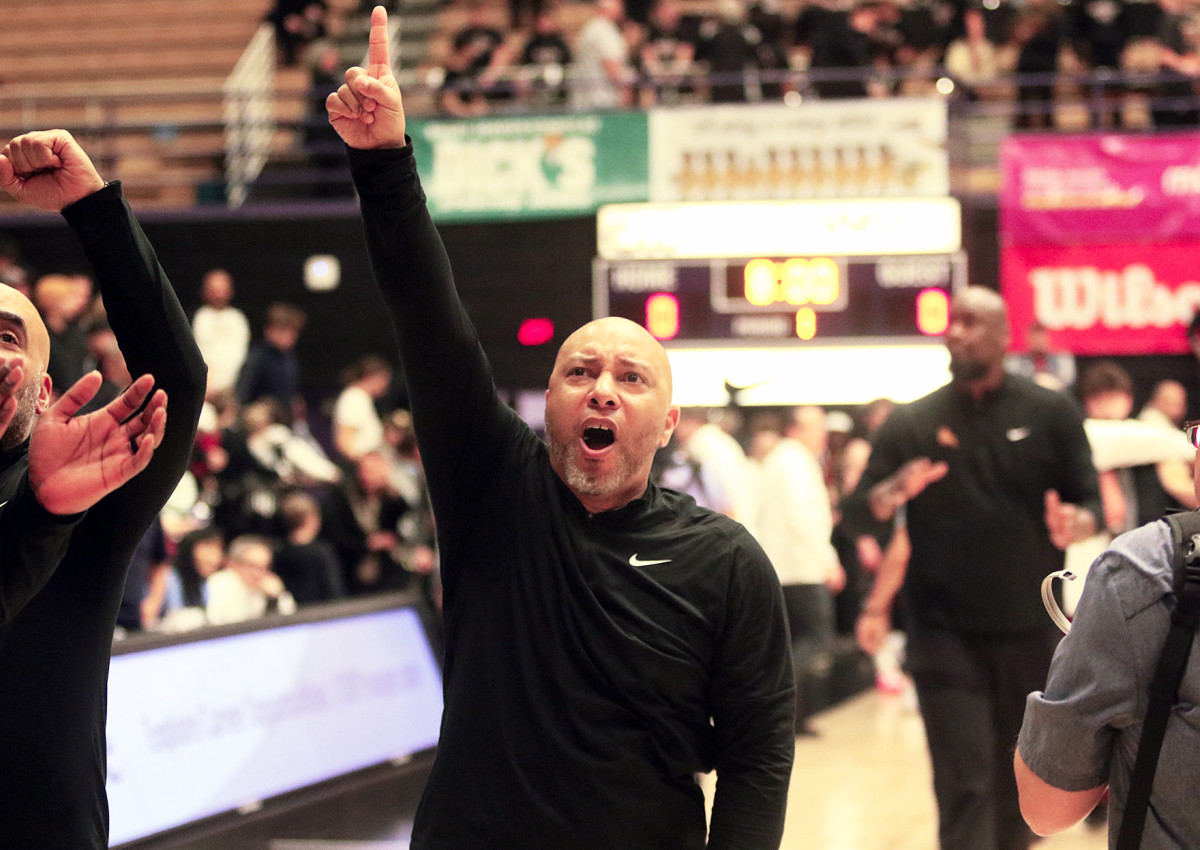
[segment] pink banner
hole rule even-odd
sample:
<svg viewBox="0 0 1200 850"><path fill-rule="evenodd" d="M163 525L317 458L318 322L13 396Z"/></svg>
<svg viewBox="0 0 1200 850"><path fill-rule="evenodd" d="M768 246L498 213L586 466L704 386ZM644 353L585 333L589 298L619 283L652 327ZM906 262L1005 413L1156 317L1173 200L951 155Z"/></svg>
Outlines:
<svg viewBox="0 0 1200 850"><path fill-rule="evenodd" d="M1055 246L1006 244L1002 247L1001 284L1013 331L1013 350L1026 351L1025 331L1035 320L1048 328L1053 346L1081 355L1187 354L1186 328L1200 304L1200 241L1154 245L1128 244Z"/></svg>
<svg viewBox="0 0 1200 850"><path fill-rule="evenodd" d="M1011 136L1001 146L1002 177L1000 226L1002 240L1007 243L1037 244L1092 243L1200 239L1200 132L1147 136L1108 134Z"/></svg>

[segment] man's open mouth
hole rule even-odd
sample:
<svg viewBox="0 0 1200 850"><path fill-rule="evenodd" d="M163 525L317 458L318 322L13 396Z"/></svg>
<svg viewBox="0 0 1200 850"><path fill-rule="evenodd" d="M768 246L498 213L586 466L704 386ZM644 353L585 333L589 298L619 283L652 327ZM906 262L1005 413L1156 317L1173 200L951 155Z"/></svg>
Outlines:
<svg viewBox="0 0 1200 850"><path fill-rule="evenodd" d="M613 431L607 428L601 427L590 427L584 429L582 437L584 443L587 448L591 450L600 450L608 447L612 445L615 439L615 435Z"/></svg>

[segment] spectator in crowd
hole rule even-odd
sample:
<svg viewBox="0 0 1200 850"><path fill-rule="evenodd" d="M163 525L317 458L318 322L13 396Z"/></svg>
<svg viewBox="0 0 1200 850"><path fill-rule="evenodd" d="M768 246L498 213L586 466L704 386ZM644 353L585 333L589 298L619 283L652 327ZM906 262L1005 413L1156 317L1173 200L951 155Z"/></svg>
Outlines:
<svg viewBox="0 0 1200 850"><path fill-rule="evenodd" d="M751 489L750 473L745 453L738 441L720 425L718 409L711 412L702 408L686 408L681 410L673 438L695 470L701 504L738 521L752 529L757 510L757 499ZM664 481L664 485L680 489L680 481Z"/></svg>
<svg viewBox="0 0 1200 850"><path fill-rule="evenodd" d="M223 567L206 579L206 617L211 624L218 625L241 622L273 613L287 615L295 612L296 604L280 577L272 571L273 552L271 543L267 538L251 535L243 535L233 539L229 545Z"/></svg>
<svg viewBox="0 0 1200 850"><path fill-rule="evenodd" d="M1075 358L1071 352L1053 346L1048 328L1035 320L1026 330L1026 353L1010 353L1006 359L1006 368L1011 372L1022 376L1050 389L1067 390L1074 386L1076 375Z"/></svg>
<svg viewBox="0 0 1200 850"><path fill-rule="evenodd" d="M455 45L444 69L444 74L438 93L438 102L440 110L446 115L454 117L475 117L487 114L489 110L488 102L484 95L480 81L480 72L473 72L470 67L474 53L470 42L462 45Z"/></svg>
<svg viewBox="0 0 1200 850"><path fill-rule="evenodd" d="M317 539L323 525L319 502L307 492L293 491L285 496L279 506L286 542L275 550L273 562L274 571L282 580L287 590L299 605L329 601L343 597L345 593L341 566L333 549L325 540Z"/></svg>
<svg viewBox="0 0 1200 850"><path fill-rule="evenodd" d="M823 38L825 33L843 24L839 19L845 19L847 12L839 8L835 0L806 0L799 8L793 25L792 40L797 58L797 64L802 67L810 67L814 48L819 40Z"/></svg>
<svg viewBox="0 0 1200 850"><path fill-rule="evenodd" d="M1059 57L1066 35L1066 23L1054 0L1040 0L1026 7L1016 25L1016 39L1020 45L1015 68L1018 78L1016 126L1021 129L1051 129L1055 123L1053 108L1054 96L1054 77L1059 67Z"/></svg>
<svg viewBox="0 0 1200 850"><path fill-rule="evenodd" d="M709 100L713 103L738 103L748 101L747 84L755 69L757 59L755 48L760 38L759 34L748 25L746 18L746 8L740 0L719 0L716 9L716 18L702 29L702 41L698 47L696 59L705 67L709 76Z"/></svg>
<svg viewBox="0 0 1200 850"><path fill-rule="evenodd" d="M410 506L390 488L387 461L380 452L371 452L360 458L356 465L356 474L341 486L327 492L323 509L322 537L332 545L345 572L345 588L354 595L406 588L410 580L405 565L406 548L399 531L402 520Z"/></svg>
<svg viewBox="0 0 1200 850"><path fill-rule="evenodd" d="M480 115L490 111L494 106L513 99L515 86L509 79L509 68L513 59L513 50L494 18L496 8L483 0L471 0L466 26L455 34L452 40L452 54L440 94L441 107L449 114L460 116Z"/></svg>
<svg viewBox="0 0 1200 850"><path fill-rule="evenodd" d="M207 580L222 567L225 559L225 548L222 530L215 525L200 528L186 534L177 545L172 569L167 575L163 590L163 610L164 624L172 612L187 608L203 610L208 605Z"/></svg>
<svg viewBox="0 0 1200 850"><path fill-rule="evenodd" d="M22 261L22 256L19 244L13 237L7 234L0 233L0 283L9 286L29 298L29 273Z"/></svg>
<svg viewBox="0 0 1200 850"><path fill-rule="evenodd" d="M1000 71L997 47L988 37L983 10L970 6L963 13L963 34L951 42L947 48L944 60L947 73L962 89L967 100L989 99L994 96L994 83Z"/></svg>
<svg viewBox="0 0 1200 850"><path fill-rule="evenodd" d="M325 0L274 0L274 4L265 17L274 26L277 47L282 65L289 67L297 65L305 47L312 42L327 35L328 6Z"/></svg>
<svg viewBox="0 0 1200 850"><path fill-rule="evenodd" d="M628 46L619 26L624 19L623 0L595 0L593 16L577 35L571 74L571 104L576 110L613 109L630 105L632 101L631 85L634 75L628 53Z"/></svg>
<svg viewBox="0 0 1200 850"><path fill-rule="evenodd" d="M366 355L356 361L342 373L344 388L338 396L333 411L333 439L335 448L344 459L353 463L367 453L379 450L383 444L383 426L376 405L387 392L392 382L392 370L386 361L376 355Z"/></svg>
<svg viewBox="0 0 1200 850"><path fill-rule="evenodd" d="M309 77L308 109L303 130L303 146L316 173L312 191L319 197L332 197L351 193L340 140L329 125L324 109L324 98L330 89L340 83L345 67L338 44L332 39L319 39L311 44L305 54Z"/></svg>
<svg viewBox="0 0 1200 850"><path fill-rule="evenodd" d="M782 585L793 647L793 662L796 675L796 734L814 734L807 720L816 707L824 705L828 696L822 693L832 668L831 647L836 632L834 597L845 585L845 574L832 543L833 513L820 459L825 450L824 410L808 406L791 410L789 423L780 431L777 423L772 431L776 439L761 461L761 473L758 483L760 507L754 526L756 536L775 568Z"/></svg>
<svg viewBox="0 0 1200 850"><path fill-rule="evenodd" d="M855 490L868 461L871 449L871 441L897 404L890 399L880 398L871 401L860 411L849 439L843 449L839 469L839 491L844 495L848 495Z"/></svg>
<svg viewBox="0 0 1200 850"><path fill-rule="evenodd" d="M236 382L235 395L239 404L244 406L264 398L271 398L278 402L290 421L300 392L300 363L294 349L306 320L304 312L294 305L277 302L269 305L263 331L263 338L251 345Z"/></svg>
<svg viewBox="0 0 1200 850"><path fill-rule="evenodd" d="M100 310L94 312L84 322L85 343L88 354L84 364L85 371L100 371L102 383L94 398L81 410L86 413L101 408L117 397L132 381L126 362L104 312Z"/></svg>
<svg viewBox="0 0 1200 850"><path fill-rule="evenodd" d="M1116 840L1124 815L1148 704L1148 683L1153 682L1179 593L1174 589L1173 560L1176 547L1166 522L1151 522L1117 538L1094 564L1070 630L1055 654L1044 689L1029 693L1014 762L1022 815L1038 834L1047 835L1063 831L1085 817L1108 792L1110 812L1109 847L1124 846ZM1135 845L1144 848L1200 847L1200 821L1196 813L1193 776L1200 753L1193 719L1200 677L1200 655L1193 648L1184 668L1177 701L1167 721L1142 835L1135 837ZM1194 499L1200 498L1200 457L1193 461Z"/></svg>
<svg viewBox="0 0 1200 850"><path fill-rule="evenodd" d="M1069 7L1074 14L1072 43L1075 53L1098 78L1084 94L1088 97L1093 127L1119 129L1123 126L1122 99L1125 87L1118 80L1109 79L1122 73L1122 56L1130 36L1130 22L1126 13L1126 0L1084 0Z"/></svg>
<svg viewBox="0 0 1200 850"><path fill-rule="evenodd" d="M572 53L559 22L556 10L548 7L538 13L531 35L524 46L519 60L521 68L525 102L532 108L558 108L565 104L567 95L565 84L566 73L572 62Z"/></svg>
<svg viewBox="0 0 1200 850"><path fill-rule="evenodd" d="M85 374L85 364L88 356L84 320L92 295L91 280L84 276L77 275L49 274L42 277L36 282L32 299L45 324L50 337L50 359L46 370L56 390L71 386Z"/></svg>
<svg viewBox="0 0 1200 850"><path fill-rule="evenodd" d="M465 58L465 66L461 70L475 77L492 64L495 51L505 42L505 36L494 19L494 6L482 0L471 0L468 9L468 15L466 25L454 34L452 41L455 52Z"/></svg>
<svg viewBox="0 0 1200 850"><path fill-rule="evenodd" d="M242 409L236 426L222 431L221 442L225 455L225 466L217 475L219 499L214 509L214 519L231 537L247 533L275 535L280 532L277 517L279 499L288 488L337 483L342 478L339 468L283 422L285 415L277 402L272 399L264 399Z"/></svg>
<svg viewBox="0 0 1200 850"><path fill-rule="evenodd" d="M1195 83L1200 74L1200 51L1189 31L1188 5L1186 0L1157 0L1161 10L1156 36L1158 46L1159 82L1151 104L1152 119L1155 127L1194 127L1200 123L1200 107L1197 103Z"/></svg>
<svg viewBox="0 0 1200 850"><path fill-rule="evenodd" d="M639 53L638 71L645 84L645 95L641 98L643 105L649 106L658 103L670 105L679 103L683 96L692 90L688 79L695 56L695 45L686 37L682 21L682 11L678 0L658 0L652 8L647 36Z"/></svg>
<svg viewBox="0 0 1200 850"><path fill-rule="evenodd" d="M941 848L952 850L968 847L1027 848L1033 839L1018 810L1015 782L1006 768L1019 729L1025 695L1043 683L1058 635L1040 603L1039 587L1043 576L1063 567L1062 549L1093 534L1100 511L1098 485L1081 417L1071 399L1004 371L1009 332L1004 301L995 291L971 285L954 295L945 340L950 357L951 383L893 411L877 433L867 465L854 496L843 505L846 521L855 529L867 504L875 521L887 521L903 506L910 549L903 586L908 620L907 658L916 687L932 761ZM866 608L862 616L878 620L872 631L886 635L890 607Z"/></svg>
<svg viewBox="0 0 1200 850"><path fill-rule="evenodd" d="M150 592L152 580L156 573L169 564L167 542L161 521L155 518L135 549L126 576L125 584L117 616L117 626L129 632L141 631L152 626L158 619L158 600Z"/></svg>
<svg viewBox="0 0 1200 850"><path fill-rule="evenodd" d="M254 460L271 473L284 485L292 487L337 483L341 477L339 469L307 440L299 436L285 423L282 408L271 398L247 406L241 413L247 449Z"/></svg>
<svg viewBox="0 0 1200 850"><path fill-rule="evenodd" d="M925 96L936 95L936 79L942 73L939 69L947 46L951 40L949 25L956 8L949 2L930 3L925 0L908 0L895 5L892 49L886 63L879 63L898 77L892 89L899 96Z"/></svg>
<svg viewBox="0 0 1200 850"><path fill-rule="evenodd" d="M250 338L249 324L243 312L232 305L234 286L232 275L224 269L214 268L204 274L201 284L201 297L203 302L193 316L193 330L197 343L209 368L208 396L232 390L247 354Z"/></svg>
<svg viewBox="0 0 1200 850"><path fill-rule="evenodd" d="M811 85L821 99L861 98L869 96L868 78L877 58L887 47L881 36L882 27L889 11L883 2L866 2L854 7L846 17L832 14L822 16L820 29L812 36L812 48L809 69L813 72Z"/></svg>
<svg viewBox="0 0 1200 850"><path fill-rule="evenodd" d="M419 589L432 610L440 610L440 583L435 524L425 473L417 447L411 414L406 410L396 410L388 417L384 425L385 455L388 467L388 482L390 489L404 500L407 508L400 521L397 532L402 543L404 564L419 585Z"/></svg>
<svg viewBox="0 0 1200 850"><path fill-rule="evenodd" d="M1187 392L1183 385L1173 380L1163 380L1156 384L1149 400L1138 416L1139 420L1159 427L1166 431L1177 431L1185 422L1187 407ZM1197 502L1190 478L1190 470L1185 462L1174 460L1164 460L1156 465L1155 472L1161 487L1175 503L1175 507L1192 510L1200 506Z"/></svg>
<svg viewBox="0 0 1200 850"><path fill-rule="evenodd" d="M1121 421L1129 419L1133 409L1133 382L1128 373L1113 361L1101 361L1089 367L1080 380L1079 390L1085 417L1091 419ZM1109 469L1099 473L1100 490L1103 508L1104 528L1110 536L1116 536L1139 525L1138 497L1131 468Z"/></svg>
<svg viewBox="0 0 1200 850"><path fill-rule="evenodd" d="M748 37L751 42L754 70L758 73L748 92L749 100L779 100L787 93L797 89L788 74L790 63L784 38L786 29L785 20L774 0L760 0L749 7L749 24Z"/></svg>

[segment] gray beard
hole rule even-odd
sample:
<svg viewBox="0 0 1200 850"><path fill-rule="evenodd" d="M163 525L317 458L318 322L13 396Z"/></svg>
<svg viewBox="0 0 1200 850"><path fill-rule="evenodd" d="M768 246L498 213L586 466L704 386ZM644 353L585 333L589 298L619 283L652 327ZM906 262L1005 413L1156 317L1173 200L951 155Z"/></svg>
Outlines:
<svg viewBox="0 0 1200 850"><path fill-rule="evenodd" d="M16 447L29 437L37 417L37 403L40 391L39 382L34 382L20 390L17 394L17 409L8 427L0 441L0 448L6 451Z"/></svg>
<svg viewBox="0 0 1200 850"><path fill-rule="evenodd" d="M602 497L610 495L623 485L632 471L627 456L620 457L608 473L601 475L593 475L586 472L578 463L571 446L565 446L551 442L548 447L555 466L565 472L565 482L573 492L592 497Z"/></svg>

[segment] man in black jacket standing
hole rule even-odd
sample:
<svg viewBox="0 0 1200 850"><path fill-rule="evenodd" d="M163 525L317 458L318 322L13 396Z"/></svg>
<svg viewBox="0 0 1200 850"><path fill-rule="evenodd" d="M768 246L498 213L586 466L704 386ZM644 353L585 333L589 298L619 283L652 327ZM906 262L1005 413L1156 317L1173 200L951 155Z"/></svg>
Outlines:
<svg viewBox="0 0 1200 850"><path fill-rule="evenodd" d="M677 421L666 352L641 326L612 317L586 324L561 345L546 395L548 446L497 397L487 362L454 287L446 254L424 203L405 129L400 94L388 60L386 13L377 6L372 17L368 69L354 68L327 103L332 124L348 145L375 274L395 325L439 534L446 634L445 705L438 755L416 817L413 850L467 850L496 847L585 850L767 850L780 844L794 748L792 671L781 588L767 557L741 525L647 481L655 449L666 444ZM694 774L716 768L718 779L707 840L703 797Z"/></svg>
<svg viewBox="0 0 1200 850"><path fill-rule="evenodd" d="M170 399L171 413L154 456L143 472L100 500L77 522L58 567L19 612L0 627L0 798L0 848L96 850L108 847L108 812L105 791L105 724L110 646L127 567L135 546L176 485L189 458L206 383L206 369L176 296L122 196L119 184L106 184L70 134L59 130L26 134L10 142L0 154L0 186L25 204L62 212L91 261L112 327L132 374L154 373L154 382ZM0 446L0 504L15 499L28 487L39 497L46 484L37 473L38 436L24 440L39 415L46 415L51 385L42 374L50 346L37 335L33 313L7 291L1 301L30 334L22 340L12 319L7 326L27 363L16 416ZM58 507L79 512L86 503Z"/></svg>
<svg viewBox="0 0 1200 850"><path fill-rule="evenodd" d="M950 383L893 411L874 437L869 462L854 494L842 505L849 529L867 530L867 509L877 521L889 520L903 506L911 549L907 565L901 559L883 567L860 618L858 633L874 645L887 633L896 589L903 585L908 638L906 658L915 683L930 751L942 850L1025 850L1034 838L1020 815L1010 764L1028 693L1042 687L1059 634L1041 606L1040 583L1046 574L1062 568L1065 546L1093 534L1100 511L1098 482L1079 410L1067 396L1004 371L1009 328L1004 302L997 292L973 285L955 294L944 340L950 357Z"/></svg>

